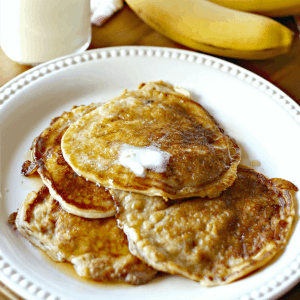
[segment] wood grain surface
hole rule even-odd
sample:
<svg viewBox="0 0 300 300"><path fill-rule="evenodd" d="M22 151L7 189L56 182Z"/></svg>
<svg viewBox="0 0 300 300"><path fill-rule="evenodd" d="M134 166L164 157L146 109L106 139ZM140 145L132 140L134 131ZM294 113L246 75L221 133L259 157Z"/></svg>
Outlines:
<svg viewBox="0 0 300 300"><path fill-rule="evenodd" d="M126 5L122 10L114 15L104 26L100 27L93 26L92 31L92 40L89 49L92 49L115 46L132 45L159 46L192 50L173 41L165 37L148 26L140 19ZM300 44L299 33L295 24L293 16L278 20L296 32L292 48L289 53L271 59L260 61L256 61L221 58L231 62L253 72L271 82L291 97L296 102L300 105L300 86L299 82L300 76ZM0 87L18 75L31 68L30 66L22 66L10 60L4 53L0 46ZM16 295L2 283L0 281L0 300L18 300L23 299ZM278 299L300 300L300 284Z"/></svg>

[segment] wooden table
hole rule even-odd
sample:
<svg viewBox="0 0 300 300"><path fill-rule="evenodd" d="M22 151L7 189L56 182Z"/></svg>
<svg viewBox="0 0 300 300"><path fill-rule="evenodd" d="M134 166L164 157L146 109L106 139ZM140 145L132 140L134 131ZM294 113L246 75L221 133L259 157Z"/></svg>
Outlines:
<svg viewBox="0 0 300 300"><path fill-rule="evenodd" d="M100 28L93 26L92 31L92 41L89 49L92 49L112 46L133 45L160 46L192 50L170 40L152 29L141 20L126 6L110 20L105 25ZM225 59L257 74L271 82L295 100L300 106L300 86L299 82L300 76L300 39L298 33L296 33L295 41L291 50L288 54L262 61L251 61L232 59ZM3 52L0 47L0 87L18 75L32 67L29 66L22 66L10 60ZM0 282L0 300L17 299L21 299ZM282 299L298 300L300 297L300 283L295 288L281 298ZM292 29L297 32L297 28L292 17L279 20Z"/></svg>

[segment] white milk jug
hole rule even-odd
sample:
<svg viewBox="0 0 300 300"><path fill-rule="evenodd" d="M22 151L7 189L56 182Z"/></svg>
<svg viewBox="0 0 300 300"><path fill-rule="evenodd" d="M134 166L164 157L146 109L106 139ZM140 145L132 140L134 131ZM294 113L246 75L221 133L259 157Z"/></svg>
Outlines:
<svg viewBox="0 0 300 300"><path fill-rule="evenodd" d="M9 58L21 64L35 65L61 56L86 50L90 44L91 38L90 7L90 0L0 0L0 46Z"/></svg>

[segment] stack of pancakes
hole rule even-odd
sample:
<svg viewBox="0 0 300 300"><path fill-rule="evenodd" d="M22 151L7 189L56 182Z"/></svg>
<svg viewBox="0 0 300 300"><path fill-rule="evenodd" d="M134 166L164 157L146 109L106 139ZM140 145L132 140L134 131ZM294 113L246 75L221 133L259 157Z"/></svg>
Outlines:
<svg viewBox="0 0 300 300"><path fill-rule="evenodd" d="M57 118L34 140L32 148L33 162L24 165L23 172L27 175L37 170L45 185L40 191L30 193L17 212L15 223L18 229L27 239L45 251L54 261L71 261L79 275L101 281L112 281L121 280L134 284L141 284L150 280L159 271L180 275L199 282L204 286L212 286L229 283L265 265L286 245L291 232L295 213L290 191L298 191L291 182L279 178L269 179L249 168L239 166L241 155L240 149L234 139L228 136L208 112L199 104L191 100L188 92L174 87L164 82L151 82L140 85L137 91L125 91L119 96L103 104L76 107Z"/></svg>

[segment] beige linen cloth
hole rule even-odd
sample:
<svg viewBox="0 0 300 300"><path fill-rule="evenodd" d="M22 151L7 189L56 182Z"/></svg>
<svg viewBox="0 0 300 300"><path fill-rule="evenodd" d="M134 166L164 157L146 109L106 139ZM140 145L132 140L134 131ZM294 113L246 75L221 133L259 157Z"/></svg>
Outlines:
<svg viewBox="0 0 300 300"><path fill-rule="evenodd" d="M124 0L91 0L91 22L93 25L100 26L104 24L107 20L111 18L112 15L123 8L124 4Z"/></svg>

